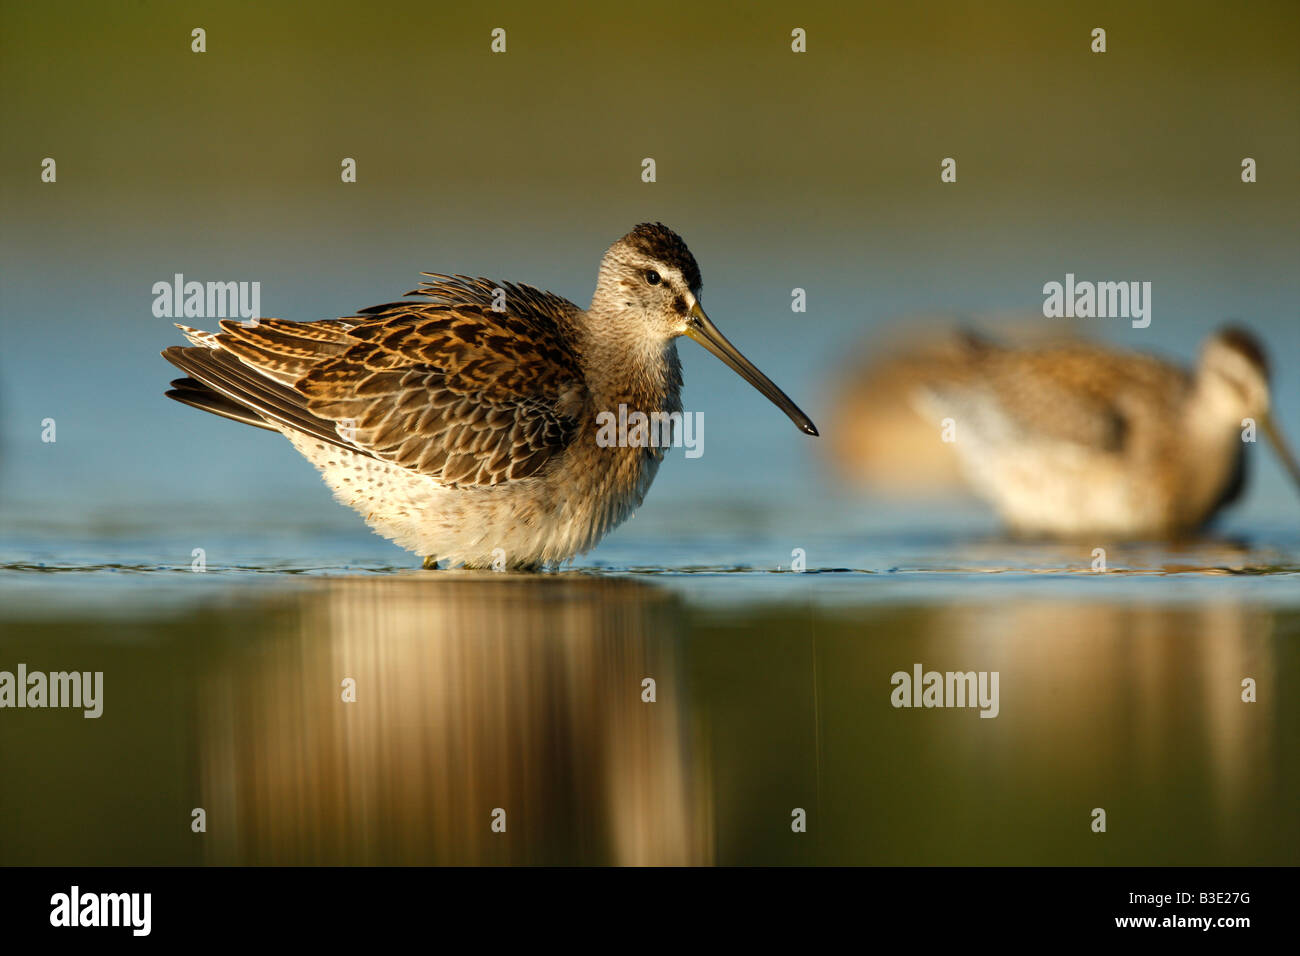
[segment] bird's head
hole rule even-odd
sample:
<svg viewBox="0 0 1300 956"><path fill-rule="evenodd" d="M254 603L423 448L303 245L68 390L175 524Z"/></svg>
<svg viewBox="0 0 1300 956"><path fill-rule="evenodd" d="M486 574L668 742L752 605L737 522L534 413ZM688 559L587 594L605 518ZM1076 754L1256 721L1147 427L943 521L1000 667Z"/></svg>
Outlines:
<svg viewBox="0 0 1300 956"><path fill-rule="evenodd" d="M1234 416L1259 418L1270 411L1270 370L1267 357L1261 344L1254 334L1239 326L1228 326L1219 330L1204 343L1198 368L1198 384L1202 390L1213 392L1222 405L1232 407Z"/></svg>
<svg viewBox="0 0 1300 956"><path fill-rule="evenodd" d="M1300 486L1300 465L1284 439L1272 415L1270 389L1270 366L1263 346L1253 333L1239 326L1228 326L1221 329L1208 339L1202 351L1197 371L1197 389L1203 399L1210 401L1237 428L1246 419L1253 419L1270 441L1292 479Z"/></svg>
<svg viewBox="0 0 1300 956"><path fill-rule="evenodd" d="M591 310L615 326L623 337L634 337L638 344L650 351L667 347L675 338L685 335L700 343L780 408L805 434L819 434L810 419L773 383L734 347L708 318L700 302L702 280L699 265L681 237L661 223L642 223L609 247L603 259Z"/></svg>

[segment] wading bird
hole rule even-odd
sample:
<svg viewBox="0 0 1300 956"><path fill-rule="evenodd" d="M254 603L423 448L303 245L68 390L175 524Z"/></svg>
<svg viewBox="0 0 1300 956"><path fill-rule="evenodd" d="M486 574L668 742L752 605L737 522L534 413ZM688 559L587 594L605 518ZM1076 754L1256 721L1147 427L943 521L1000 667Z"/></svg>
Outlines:
<svg viewBox="0 0 1300 956"><path fill-rule="evenodd" d="M218 415L282 433L320 472L338 500L359 512L374 531L425 557L424 564L527 569L558 564L588 550L640 505L659 467L663 447L598 441L598 416L625 408L647 415L680 415L682 378L675 340L685 334L708 349L785 412L804 433L818 434L811 420L725 338L700 307L701 273L682 238L661 224L641 224L611 246L603 257L591 306L585 310L557 295L525 285L434 274L403 301L374 306L352 317L308 322L263 319L254 324L224 319L216 334L178 325L192 344L168 348L161 354L188 376L172 382L169 398Z"/></svg>
<svg viewBox="0 0 1300 956"><path fill-rule="evenodd" d="M912 457L910 467L946 475L932 454L916 454L920 442L895 438L924 430L927 448L949 451L964 482L976 495L992 505L1012 532L1031 537L1171 538L1194 532L1241 493L1245 476L1247 439L1257 433L1269 437L1290 476L1300 485L1300 468L1277 428L1271 411L1269 366L1262 346L1248 330L1228 326L1207 339L1193 372L1151 356L1075 341L1012 347L967 333L877 364L845 388L838 430L858 429L861 440L837 443L841 468L871 482L878 473L889 480L908 462L880 466L891 454L881 441ZM904 393L912 408L879 415L881 386Z"/></svg>

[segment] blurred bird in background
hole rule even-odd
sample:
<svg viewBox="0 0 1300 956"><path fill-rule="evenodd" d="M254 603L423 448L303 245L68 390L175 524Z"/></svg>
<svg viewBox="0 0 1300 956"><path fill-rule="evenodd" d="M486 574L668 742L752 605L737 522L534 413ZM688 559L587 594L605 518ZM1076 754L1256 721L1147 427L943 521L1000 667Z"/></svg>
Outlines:
<svg viewBox="0 0 1300 956"><path fill-rule="evenodd" d="M1246 448L1258 432L1269 438L1291 477L1300 487L1300 468L1275 423L1271 406L1269 365L1263 346L1249 330L1229 325L1207 339L1193 371L1152 356L1068 338L1007 345L971 332L950 332L869 360L846 375L837 400L831 453L842 476L883 493L943 494L963 486L995 509L1010 531L1018 536L1069 538L1101 535L1122 539L1176 538L1196 531L1243 492L1246 472Z"/></svg>

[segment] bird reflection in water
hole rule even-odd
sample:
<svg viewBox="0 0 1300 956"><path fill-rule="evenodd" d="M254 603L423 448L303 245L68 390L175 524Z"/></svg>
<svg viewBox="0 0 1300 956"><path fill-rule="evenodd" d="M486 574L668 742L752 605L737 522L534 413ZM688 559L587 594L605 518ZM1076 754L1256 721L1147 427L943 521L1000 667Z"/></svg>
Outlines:
<svg viewBox="0 0 1300 956"><path fill-rule="evenodd" d="M574 575L531 577L451 572L435 576L325 580L275 615L271 636L224 643L200 690L200 787L208 817L208 863L541 863L694 864L712 861L707 779L687 717L679 645L683 632L676 599L656 587L634 581ZM344 702L344 681L355 680L355 702ZM644 701L646 677L654 680L655 702ZM491 828L496 810L504 811L504 833Z"/></svg>

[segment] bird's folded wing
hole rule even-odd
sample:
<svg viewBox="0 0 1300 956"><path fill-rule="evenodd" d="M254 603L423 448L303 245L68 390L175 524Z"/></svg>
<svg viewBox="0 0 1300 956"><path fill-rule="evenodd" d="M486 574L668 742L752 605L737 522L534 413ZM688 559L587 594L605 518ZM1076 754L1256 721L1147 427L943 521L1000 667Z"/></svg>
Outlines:
<svg viewBox="0 0 1300 956"><path fill-rule="evenodd" d="M999 351L981 354L955 372L929 377L922 385L923 404L928 415L952 418L957 425L957 442L961 443L963 426L986 444L1004 445L1034 442L1073 445L1092 451L1122 453L1129 428L1121 394L1103 382L1071 375L1056 355Z"/></svg>
<svg viewBox="0 0 1300 956"><path fill-rule="evenodd" d="M486 280L453 280L481 284L484 290L506 289L507 310L495 311L467 286L455 286L433 302L403 302L377 306L343 322L295 323L268 319L251 328L234 321L223 322L217 344L249 369L291 390L305 416L324 422L347 446L452 485L492 485L535 475L574 438L586 399L585 377L553 314L537 307L577 309L565 300L522 287L494 285Z"/></svg>

